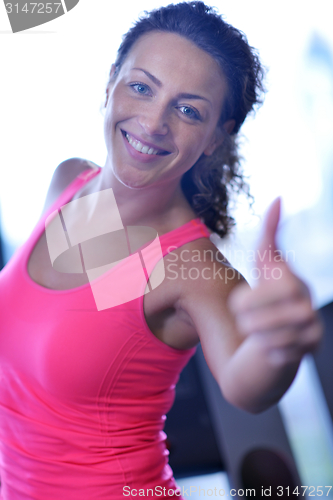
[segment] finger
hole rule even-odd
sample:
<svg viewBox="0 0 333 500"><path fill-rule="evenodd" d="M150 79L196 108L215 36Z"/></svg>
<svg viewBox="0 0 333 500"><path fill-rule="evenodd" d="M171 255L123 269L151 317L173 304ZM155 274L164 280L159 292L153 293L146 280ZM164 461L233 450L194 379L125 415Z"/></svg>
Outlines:
<svg viewBox="0 0 333 500"><path fill-rule="evenodd" d="M280 218L281 206L281 198L277 197L271 204L267 211L264 219L262 236L260 237L259 247L268 248L269 244L274 249L276 249L276 234Z"/></svg>
<svg viewBox="0 0 333 500"><path fill-rule="evenodd" d="M257 333L256 336L261 344L264 351L268 354L276 351L280 351L280 354L285 353L293 356L293 361L298 361L304 355L317 349L322 339L323 330L322 325L317 317L315 320L304 327L299 328L295 327L288 327L282 328L269 332L261 333Z"/></svg>
<svg viewBox="0 0 333 500"><path fill-rule="evenodd" d="M244 313L251 310L260 309L275 304L284 304L294 300L298 300L304 298L311 300L309 289L304 282L303 282L289 271L289 273L285 273L282 280L269 280L262 283L256 288L250 289L242 284L235 287L230 294L228 303L231 310L234 314Z"/></svg>
<svg viewBox="0 0 333 500"><path fill-rule="evenodd" d="M259 241L256 253L256 264L257 282L261 282L265 280L273 279L280 274L280 270L284 268L285 264L282 256L282 252L277 248L276 237L280 217L281 207L281 200L278 196L270 206L266 214L263 225L262 234Z"/></svg>
<svg viewBox="0 0 333 500"><path fill-rule="evenodd" d="M303 327L313 322L316 316L315 310L313 311L310 299L301 299L303 300L291 301L284 303L279 303L264 307L246 311L235 315L236 324L238 329L244 336L255 332L261 332L270 331L290 326L291 327Z"/></svg>

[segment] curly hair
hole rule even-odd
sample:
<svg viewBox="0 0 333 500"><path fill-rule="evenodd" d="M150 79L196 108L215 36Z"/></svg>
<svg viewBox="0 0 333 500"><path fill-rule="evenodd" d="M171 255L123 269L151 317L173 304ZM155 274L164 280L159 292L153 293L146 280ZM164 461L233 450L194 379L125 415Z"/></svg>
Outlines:
<svg viewBox="0 0 333 500"><path fill-rule="evenodd" d="M118 51L115 66L115 78L134 43L143 35L152 31L171 32L186 38L213 57L219 64L227 81L228 92L223 107L219 122L220 127L228 120L234 119L235 125L230 135L224 132L225 136L223 143L211 156L202 155L194 165L182 176L181 185L184 195L197 215L201 217L207 226L222 237L228 234L235 222L229 211L229 202L230 188L237 192L243 191L250 197L249 188L243 177L238 149L237 135L248 113L262 103L264 70L255 49L249 46L246 36L240 31L225 22L215 9L206 5L201 1L190 1L166 6L145 13L124 36Z"/></svg>

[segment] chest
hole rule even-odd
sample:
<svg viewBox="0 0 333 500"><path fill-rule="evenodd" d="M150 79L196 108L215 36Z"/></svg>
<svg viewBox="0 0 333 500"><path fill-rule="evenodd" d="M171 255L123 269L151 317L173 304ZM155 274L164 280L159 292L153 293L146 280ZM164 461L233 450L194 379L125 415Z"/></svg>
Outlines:
<svg viewBox="0 0 333 500"><path fill-rule="evenodd" d="M22 399L28 390L37 383L39 388L46 393L65 401L95 405L97 399L103 405L106 399L114 404L119 399L133 400L133 396L142 398L167 389L174 381L179 366L174 364L178 356L166 349L153 338L153 334L147 331L142 321L138 301L102 311L97 311L90 290L86 287L75 293L49 293L32 286L27 280L16 279L15 265L13 270L9 269L1 275L0 290L6 290L0 304L0 395L7 391L9 398L13 392L10 387L11 381L18 382L16 373L24 382L15 392L23 390ZM164 365L165 378L157 377Z"/></svg>
<svg viewBox="0 0 333 500"><path fill-rule="evenodd" d="M192 347L198 343L198 337L189 319L184 312L177 308L177 302L180 291L179 282L178 284L168 279L164 279L164 281L157 287L144 295L143 304L143 310L145 319L150 330L157 338L168 345L178 349L187 349ZM27 270L31 279L38 284L46 288L54 290L68 290L77 288L89 284L89 279L87 273L69 273L59 272L55 270L51 263L45 232L43 232L33 249L28 260ZM133 242L133 247L138 246L139 242Z"/></svg>

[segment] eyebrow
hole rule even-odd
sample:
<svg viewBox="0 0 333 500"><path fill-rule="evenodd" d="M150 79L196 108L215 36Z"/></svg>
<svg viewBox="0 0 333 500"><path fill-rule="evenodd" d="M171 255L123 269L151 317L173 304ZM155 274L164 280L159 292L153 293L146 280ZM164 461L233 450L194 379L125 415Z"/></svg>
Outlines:
<svg viewBox="0 0 333 500"><path fill-rule="evenodd" d="M159 87L162 87L162 82L159 80L157 78L147 71L141 68L137 68L135 67L131 69L133 70L137 70L141 71L146 74L147 77L154 83ZM181 98L190 99L200 100L204 100L210 104L212 103L206 98L195 94L187 93L183 93L179 94L180 99Z"/></svg>
<svg viewBox="0 0 333 500"><path fill-rule="evenodd" d="M135 67L131 69L133 70L137 70L141 71L146 74L146 76L152 80L158 87L162 87L162 82L159 80L157 78L147 71L141 68L137 68Z"/></svg>

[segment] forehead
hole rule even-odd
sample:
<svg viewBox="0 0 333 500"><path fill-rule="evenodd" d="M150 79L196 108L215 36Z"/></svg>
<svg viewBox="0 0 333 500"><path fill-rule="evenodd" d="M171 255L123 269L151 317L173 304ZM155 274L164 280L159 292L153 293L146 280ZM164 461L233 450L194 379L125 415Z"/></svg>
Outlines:
<svg viewBox="0 0 333 500"><path fill-rule="evenodd" d="M161 32L156 31L141 36L135 43L129 53L123 65L125 71L130 70L134 67L144 69L148 71L161 81L162 85L171 83L175 86L186 86L191 88L181 89L189 93L194 86L197 90L207 91L219 94L226 92L226 81L220 66L210 54L196 46L193 42L177 34Z"/></svg>

